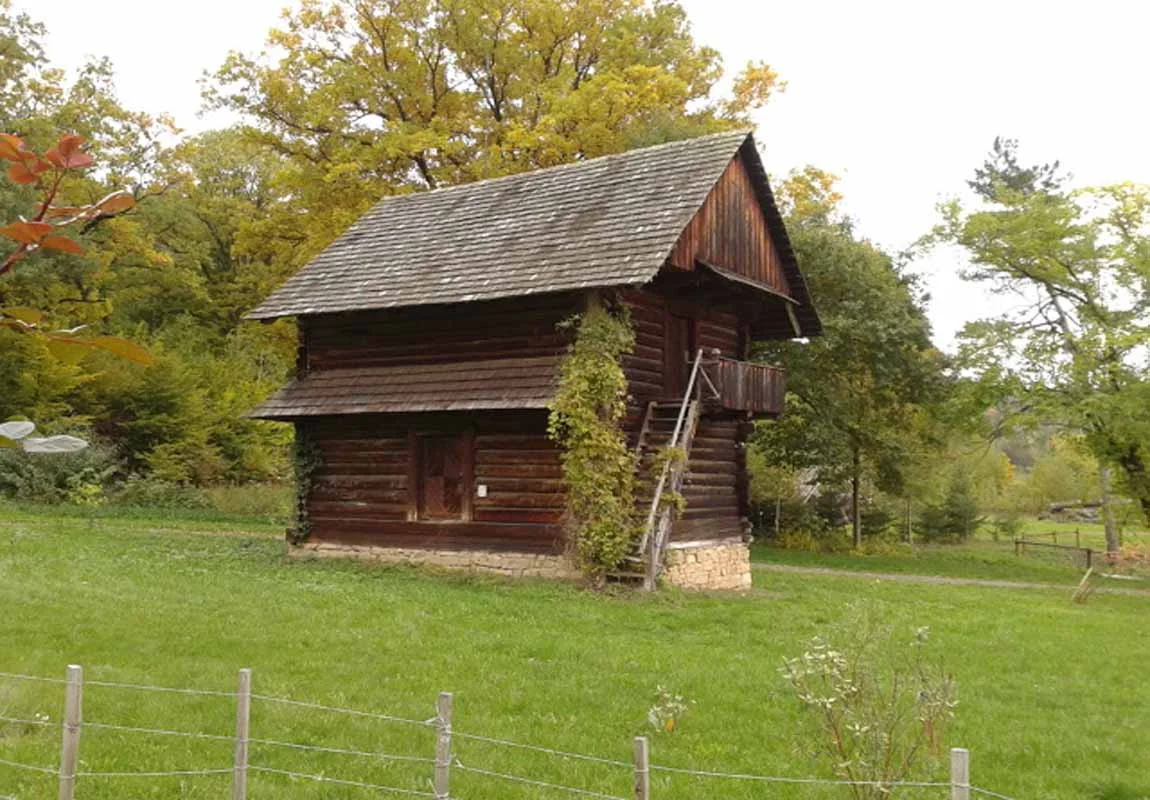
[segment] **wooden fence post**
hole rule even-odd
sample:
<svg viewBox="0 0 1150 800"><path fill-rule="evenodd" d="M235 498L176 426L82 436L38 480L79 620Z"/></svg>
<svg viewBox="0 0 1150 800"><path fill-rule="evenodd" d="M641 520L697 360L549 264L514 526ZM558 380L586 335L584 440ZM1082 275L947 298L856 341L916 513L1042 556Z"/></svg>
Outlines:
<svg viewBox="0 0 1150 800"><path fill-rule="evenodd" d="M236 711L236 724L232 794L232 800L246 800L247 792L248 761L252 670L248 668L239 669Z"/></svg>
<svg viewBox="0 0 1150 800"><path fill-rule="evenodd" d="M964 748L952 748L950 752L951 758L951 800L970 800L971 795L970 788L970 770L969 751Z"/></svg>
<svg viewBox="0 0 1150 800"><path fill-rule="evenodd" d="M634 738L634 800L649 800L650 796L649 742L647 737L640 736Z"/></svg>
<svg viewBox="0 0 1150 800"><path fill-rule="evenodd" d="M68 665L66 675L66 691L59 776L59 800L73 800L75 787L82 717L82 667L77 665Z"/></svg>
<svg viewBox="0 0 1150 800"><path fill-rule="evenodd" d="M437 800L447 800L450 795L450 778L453 694L448 692L443 692L438 695L436 727L438 731L436 750L434 782L434 792Z"/></svg>

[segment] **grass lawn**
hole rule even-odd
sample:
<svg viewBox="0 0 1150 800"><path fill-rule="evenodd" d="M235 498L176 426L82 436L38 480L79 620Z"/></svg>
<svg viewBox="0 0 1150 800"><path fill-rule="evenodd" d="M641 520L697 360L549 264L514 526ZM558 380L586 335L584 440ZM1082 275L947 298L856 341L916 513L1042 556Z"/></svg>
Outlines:
<svg viewBox="0 0 1150 800"><path fill-rule="evenodd" d="M970 748L974 783L1017 798L1150 798L1150 683L1144 679L1150 648L1144 634L1150 599L1099 595L1081 607L1061 593L851 581L783 574L759 574L750 596L600 595L559 584L433 575L410 569L287 559L276 525L217 520L92 519L0 506L0 671L62 676L65 663L84 664L87 679L229 690L241 665L254 668L255 692L422 719L433 717L437 691L455 692L456 730L629 761L632 736L647 732L645 715L660 684L695 701L678 731L652 737L655 764L776 775L826 775L803 748L804 716L781 680L776 667L859 601L901 626L927 625L960 686L960 704L948 743ZM431 730L255 701L251 736L422 756L434 754ZM88 686L83 700L87 721L229 734L235 719L231 699ZM120 771L225 768L231 764L231 743L87 729L80 744L83 771ZM629 770L465 740L456 742L462 764L629 797ZM429 765L293 751L255 743L252 763L426 791ZM81 777L77 798L218 798L227 792L227 775L157 779ZM832 789L703 780L660 774L654 779L653 798L845 798ZM39 712L58 722L63 697L59 685L0 680L0 715L27 718ZM59 729L0 724L0 758L52 766L59 748ZM256 773L250 781L252 798L360 798L370 791ZM464 800L565 797L561 793L456 771L452 795ZM54 795L54 779L0 765L0 793L26 800ZM902 796L942 798L947 793L922 790Z"/></svg>
<svg viewBox="0 0 1150 800"><path fill-rule="evenodd" d="M1026 548L1025 556L1017 556L1012 541L994 541L984 533L963 544L898 546L886 553L862 554L851 553L823 553L786 550L757 543L752 550L752 559L759 562L874 572L899 573L968 578L977 578L1068 585L1078 583L1085 569L1083 553L1035 546ZM1081 524L1063 524L1028 519L1022 531L1032 541L1073 545L1079 540L1082 548L1106 549L1101 525ZM1130 542L1148 541L1146 532L1124 532L1124 540ZM1116 586L1127 588L1134 584L1114 582Z"/></svg>

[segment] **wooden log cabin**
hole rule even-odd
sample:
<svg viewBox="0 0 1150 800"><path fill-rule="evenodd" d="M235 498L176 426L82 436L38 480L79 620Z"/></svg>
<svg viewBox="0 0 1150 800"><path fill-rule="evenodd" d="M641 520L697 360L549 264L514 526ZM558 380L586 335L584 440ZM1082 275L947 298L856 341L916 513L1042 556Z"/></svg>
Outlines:
<svg viewBox="0 0 1150 800"><path fill-rule="evenodd" d="M570 338L558 324L595 302L628 307L637 343L623 365L630 385L626 431L640 458L671 442L689 451L685 464L660 477L687 500L682 517L665 520L652 509L641 556L672 582L711 589L749 586L747 477L743 448L752 420L782 413L784 375L779 368L747 362L751 341L816 335L821 331L751 133L719 134L456 187L384 199L248 316L255 319L298 318L298 376L251 414L292 423L309 456L309 476L299 512L305 550L518 574L560 576L572 574L564 528L565 497L558 449L546 436L548 405ZM656 490L653 478L640 503L649 504Z"/></svg>

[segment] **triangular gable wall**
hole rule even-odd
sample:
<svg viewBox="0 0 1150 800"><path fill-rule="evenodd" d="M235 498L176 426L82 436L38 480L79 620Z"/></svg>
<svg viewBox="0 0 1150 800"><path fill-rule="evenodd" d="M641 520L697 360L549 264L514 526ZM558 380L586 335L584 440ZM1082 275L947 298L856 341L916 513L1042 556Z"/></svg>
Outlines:
<svg viewBox="0 0 1150 800"><path fill-rule="evenodd" d="M691 271L699 260L710 266L738 274L786 296L794 296L783 269L781 257L769 231L766 214L760 202L745 161L741 150L731 162L707 197L703 205L683 231L669 258L670 266Z"/></svg>

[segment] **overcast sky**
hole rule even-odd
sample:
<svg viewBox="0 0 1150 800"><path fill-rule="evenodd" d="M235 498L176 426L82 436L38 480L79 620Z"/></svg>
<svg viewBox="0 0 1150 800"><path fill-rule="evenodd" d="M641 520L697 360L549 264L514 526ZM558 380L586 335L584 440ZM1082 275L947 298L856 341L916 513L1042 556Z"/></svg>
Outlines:
<svg viewBox="0 0 1150 800"><path fill-rule="evenodd" d="M905 247L933 225L937 200L960 192L997 134L1019 138L1026 160L1061 160L1081 186L1124 181L1150 183L1147 88L1150 83L1150 1L1118 0L1024 2L1020 0L817 2L810 0L684 0L698 41L719 49L732 71L751 59L766 59L789 85L755 120L772 175L809 163L840 174L848 210L861 234L894 251ZM182 127L192 131L228 122L219 118L198 118L200 76L233 49L256 52L288 0L199 0L191 4L166 0L122 0L98 6L74 0L47 3L15 0L15 5L47 25L49 56L60 66L73 67L87 54L110 56L116 67L120 96L129 108L171 113ZM916 265L928 280L936 342L948 348L962 322L976 318L992 301L958 279L959 256L950 252Z"/></svg>

